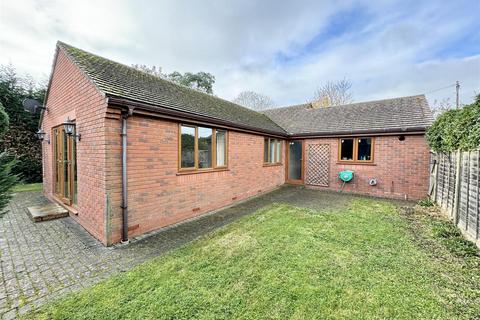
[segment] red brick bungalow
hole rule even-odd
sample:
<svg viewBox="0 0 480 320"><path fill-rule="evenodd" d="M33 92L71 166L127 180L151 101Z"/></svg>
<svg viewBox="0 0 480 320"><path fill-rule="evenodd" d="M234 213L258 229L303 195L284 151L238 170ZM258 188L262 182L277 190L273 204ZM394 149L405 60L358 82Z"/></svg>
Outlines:
<svg viewBox="0 0 480 320"><path fill-rule="evenodd" d="M424 95L318 109L309 104L276 109L258 113L225 100L184 87L59 42L57 47L40 128L47 134L43 142L43 169L44 195L68 208L73 218L106 246L225 206L274 189L286 183L298 184L337 191L342 185L337 172L346 169L354 171L354 180L344 186L344 191L393 198L419 199L426 196L429 161L429 151L424 137L425 129L431 122L431 115Z"/></svg>

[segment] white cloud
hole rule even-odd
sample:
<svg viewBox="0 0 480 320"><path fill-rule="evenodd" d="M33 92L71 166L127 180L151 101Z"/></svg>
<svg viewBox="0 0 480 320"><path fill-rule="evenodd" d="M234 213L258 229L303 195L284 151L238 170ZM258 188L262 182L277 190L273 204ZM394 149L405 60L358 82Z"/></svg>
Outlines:
<svg viewBox="0 0 480 320"><path fill-rule="evenodd" d="M301 103L310 98L316 86L325 81L346 77L353 80L355 99L364 100L422 93L459 81L462 85L462 101L469 102L475 89L480 89L480 52L438 57L434 53L450 46L459 34L466 35L479 26L474 13L475 2L468 1L451 3L407 1L392 2L376 1L242 1L238 2L218 1L66 1L0 0L0 63L12 63L24 72L28 72L37 77L47 76L50 70L56 40L61 40L84 49L127 64L138 63L159 65L167 71L207 71L216 75L215 94L230 100L242 90L253 90L268 94L279 104ZM369 20L357 28L321 42L305 51L305 45L328 28L334 14L357 8L368 14ZM428 96L432 99L452 95L452 91L446 90ZM276 59L279 54L290 58L289 63L280 63Z"/></svg>

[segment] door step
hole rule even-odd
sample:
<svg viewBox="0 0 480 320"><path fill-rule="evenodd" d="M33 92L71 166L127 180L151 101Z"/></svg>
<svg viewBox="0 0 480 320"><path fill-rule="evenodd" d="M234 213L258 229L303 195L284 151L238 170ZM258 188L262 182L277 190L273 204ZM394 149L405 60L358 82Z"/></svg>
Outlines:
<svg viewBox="0 0 480 320"><path fill-rule="evenodd" d="M67 210L58 204L54 203L47 203L49 204L40 205L29 207L27 207L27 211L29 215L34 222L37 222L51 220L66 217L69 215L68 210Z"/></svg>

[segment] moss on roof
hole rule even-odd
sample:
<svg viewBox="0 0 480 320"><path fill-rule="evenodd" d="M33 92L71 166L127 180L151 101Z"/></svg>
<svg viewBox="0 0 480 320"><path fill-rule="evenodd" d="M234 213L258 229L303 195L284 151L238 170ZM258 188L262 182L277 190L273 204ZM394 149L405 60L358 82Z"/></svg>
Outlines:
<svg viewBox="0 0 480 320"><path fill-rule="evenodd" d="M315 134L330 135L376 132L384 132L423 131L431 124L433 119L425 95L412 96L373 101L355 103L339 106L326 107L315 109L310 103L267 110L263 112L287 132L292 135L311 135Z"/></svg>
<svg viewBox="0 0 480 320"><path fill-rule="evenodd" d="M62 42L58 42L57 46L62 49L83 72L94 82L97 88L109 96L119 97L136 102L144 103L153 106L166 108L228 122L234 126L249 127L260 131L284 135L285 131L265 115L225 100L157 77L136 69L110 60L71 46Z"/></svg>

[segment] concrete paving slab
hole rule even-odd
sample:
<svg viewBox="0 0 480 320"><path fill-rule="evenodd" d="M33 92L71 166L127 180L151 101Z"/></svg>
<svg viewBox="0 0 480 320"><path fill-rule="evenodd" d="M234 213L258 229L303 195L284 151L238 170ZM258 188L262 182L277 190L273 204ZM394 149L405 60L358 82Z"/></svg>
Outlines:
<svg viewBox="0 0 480 320"><path fill-rule="evenodd" d="M67 210L58 204L54 203L49 203L45 204L27 207L27 210L31 218L35 222L51 220L66 217L69 215L68 210Z"/></svg>

